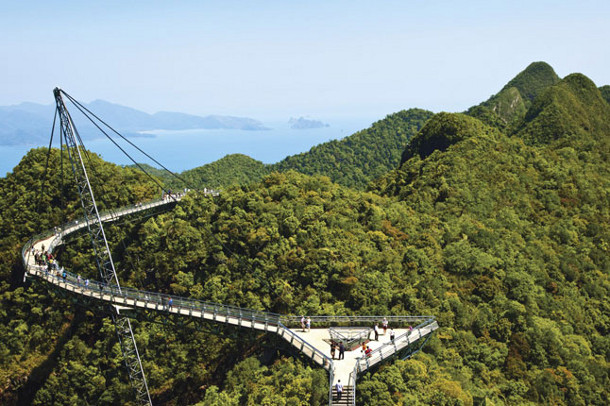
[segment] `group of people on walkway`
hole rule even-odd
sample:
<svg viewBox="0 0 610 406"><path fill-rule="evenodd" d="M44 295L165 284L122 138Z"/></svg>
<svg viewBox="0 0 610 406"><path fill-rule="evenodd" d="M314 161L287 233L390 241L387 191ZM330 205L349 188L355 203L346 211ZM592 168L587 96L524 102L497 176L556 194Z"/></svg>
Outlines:
<svg viewBox="0 0 610 406"><path fill-rule="evenodd" d="M163 310L170 311L172 310L173 304L173 298L169 296L165 297L164 295L161 300L162 302Z"/></svg>
<svg viewBox="0 0 610 406"><path fill-rule="evenodd" d="M338 343L331 339L330 348L331 358L334 360L338 348L339 351L338 360L344 359L345 346L343 342ZM395 339L395 333L394 329L389 327L389 323L386 317L384 317L382 323L383 333L384 337L387 333L389 328L389 339L392 344ZM367 357L371 357L372 350L368 344L367 346L368 340L366 340L362 343L361 350L361 354ZM379 323L376 323L373 328L374 336L374 341L379 341L379 334L380 332ZM310 328L310 322L309 325L303 315L301 321L302 328L304 332L307 325L308 331ZM413 329L413 327L409 325L408 329L410 333Z"/></svg>
<svg viewBox="0 0 610 406"><path fill-rule="evenodd" d="M65 283L70 283L84 289L90 289L90 280L87 278L82 278L79 273L75 277L68 274L62 266L60 269L58 262L50 252L44 250L45 248L43 244L40 251L32 246L30 251L34 258L35 265L42 269L46 274L62 280ZM169 296L163 296L161 300L164 310L168 310L171 311L173 307L173 298ZM102 282L98 280L97 285L99 292L103 291L106 285ZM310 329L311 319L308 317L306 321L308 330Z"/></svg>
<svg viewBox="0 0 610 406"><path fill-rule="evenodd" d="M334 361L337 349L338 349L339 353L338 356L338 360L340 360L344 359L345 355L345 346L343 342L342 341L337 344L336 342L331 340L331 356Z"/></svg>
<svg viewBox="0 0 610 406"><path fill-rule="evenodd" d="M383 334L384 336L386 335L389 323L386 317L384 317L382 321ZM378 341L379 339L379 323L375 323L374 327L374 331L375 341Z"/></svg>
<svg viewBox="0 0 610 406"><path fill-rule="evenodd" d="M174 192L170 189L167 191L163 191L162 194L162 199L165 203L166 202L182 198L184 196L191 190L187 188L184 188L183 191L179 192ZM214 192L210 189L204 188L204 194L208 194L212 192Z"/></svg>
<svg viewBox="0 0 610 406"><path fill-rule="evenodd" d="M34 261L36 265L41 266L46 266L50 270L51 268L56 269L58 265L52 253L46 251L44 245L42 245L41 250L35 249L32 245L31 253L34 257Z"/></svg>

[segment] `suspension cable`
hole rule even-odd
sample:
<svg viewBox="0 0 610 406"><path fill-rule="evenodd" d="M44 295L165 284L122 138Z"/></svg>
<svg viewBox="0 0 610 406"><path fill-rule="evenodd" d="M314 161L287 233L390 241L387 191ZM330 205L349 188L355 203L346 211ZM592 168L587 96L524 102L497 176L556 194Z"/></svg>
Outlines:
<svg viewBox="0 0 610 406"><path fill-rule="evenodd" d="M110 130L116 134L169 173L176 178L183 182L188 188L195 189L191 185L182 178L168 169L163 165L125 137L79 102L63 90L60 90L91 123L101 132L118 148L143 172L158 185L160 189L165 191L165 188L132 157L94 120L90 117L93 117ZM218 237L214 232L209 233L217 243L219 243L222 249L228 251L230 255L237 259L243 265L248 265L231 249L222 241ZM79 134L77 134L80 144L84 146ZM176 201L176 200L172 195L168 193L170 198Z"/></svg>
<svg viewBox="0 0 610 406"><path fill-rule="evenodd" d="M55 109L55 113L54 117L49 145L47 153L46 162L44 170L40 189L39 194L37 201L37 208L36 212L40 214L40 210L41 202L44 191L44 186L46 179L47 172L49 164L50 157L56 121L58 114L57 108Z"/></svg>
<svg viewBox="0 0 610 406"><path fill-rule="evenodd" d="M157 164L170 174L179 180L183 182L184 185L190 187L190 185L182 178L173 172L168 169L158 161L144 151L125 137L104 121L92 112L86 107L62 90L62 93L79 108L80 111L99 129L103 132L101 128L95 124L93 120L82 110L84 110L117 135L127 142L133 147ZM133 162L144 171L144 169L132 159ZM121 149L125 154L129 156L123 149ZM108 136L104 131L104 133L108 138Z"/></svg>
<svg viewBox="0 0 610 406"><path fill-rule="evenodd" d="M158 180L151 175L137 162L111 137L103 130L90 116L86 114L84 110L80 107L80 103L76 102L72 97L67 94L62 90L62 93L65 94L68 99L74 103L74 104L81 113L96 127L118 148L143 172L155 183L156 183L162 191L166 189L160 184ZM175 200L175 198L170 195L171 198ZM109 128L113 129L106 124ZM80 142L82 142L79 137Z"/></svg>

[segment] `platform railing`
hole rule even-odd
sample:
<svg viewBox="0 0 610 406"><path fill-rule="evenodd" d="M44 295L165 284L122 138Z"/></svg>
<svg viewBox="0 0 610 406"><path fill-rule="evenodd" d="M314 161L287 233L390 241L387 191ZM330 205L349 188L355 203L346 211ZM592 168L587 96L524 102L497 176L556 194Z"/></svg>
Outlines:
<svg viewBox="0 0 610 406"><path fill-rule="evenodd" d="M353 345L359 346L363 342L369 339L371 333L373 329L369 327L355 327L329 327L329 333L331 340L336 343L342 342L349 350L355 346Z"/></svg>
<svg viewBox="0 0 610 406"><path fill-rule="evenodd" d="M333 363L332 359L287 327L280 322L279 324L280 328L277 333L279 335L300 351L307 355L315 362L326 369L329 370L333 368ZM300 343L295 346L295 342ZM311 352L311 355L307 354Z"/></svg>
<svg viewBox="0 0 610 406"><path fill-rule="evenodd" d="M332 315L330 316L310 316L312 327L351 326L366 326L373 327L375 324L382 325L384 317L386 318L390 327L407 326L415 326L430 320L434 320L434 316L393 316L389 315L383 316L370 316L348 315ZM300 321L302 316L296 316L282 315L282 321L285 325L296 326L300 326Z"/></svg>
<svg viewBox="0 0 610 406"><path fill-rule="evenodd" d="M439 327L434 317L419 324L410 331L408 331L398 336L392 341L385 343L380 347L374 350L369 354L357 359L355 368L355 372L359 374L367 370L372 366L381 362L386 359L393 357L408 346L420 340L431 333Z"/></svg>

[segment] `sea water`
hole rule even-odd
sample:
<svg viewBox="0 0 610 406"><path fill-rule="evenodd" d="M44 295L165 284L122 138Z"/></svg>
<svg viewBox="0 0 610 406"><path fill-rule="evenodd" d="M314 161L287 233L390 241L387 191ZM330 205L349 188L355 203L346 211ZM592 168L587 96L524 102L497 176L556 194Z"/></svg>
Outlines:
<svg viewBox="0 0 610 406"><path fill-rule="evenodd" d="M370 126L375 118L356 118L351 119L324 120L330 126L310 129L291 129L287 122L265 123L270 129L265 131L253 131L226 129L218 130L151 131L128 139L171 171L180 172L210 163L230 154L240 153L265 163L275 163L288 156L306 152L314 146L329 141L343 138ZM134 163L118 149L111 141L104 137L84 142L87 149L98 154L105 160L121 165L129 165ZM31 148L48 146L48 144L36 146L0 146L0 177L11 171ZM159 166L118 137L114 136L115 140L139 163L146 163L156 167ZM58 141L54 139L54 147L59 148Z"/></svg>

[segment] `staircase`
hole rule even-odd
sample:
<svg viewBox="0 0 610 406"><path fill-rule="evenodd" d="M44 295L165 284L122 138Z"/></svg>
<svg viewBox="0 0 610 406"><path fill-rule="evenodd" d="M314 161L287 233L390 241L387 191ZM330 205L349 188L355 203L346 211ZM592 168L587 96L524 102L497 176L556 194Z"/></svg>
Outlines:
<svg viewBox="0 0 610 406"><path fill-rule="evenodd" d="M333 385L332 392L332 406L339 405L352 405L354 400L353 397L353 391L352 386L344 386L343 389L342 395L340 400L337 399L336 385Z"/></svg>

